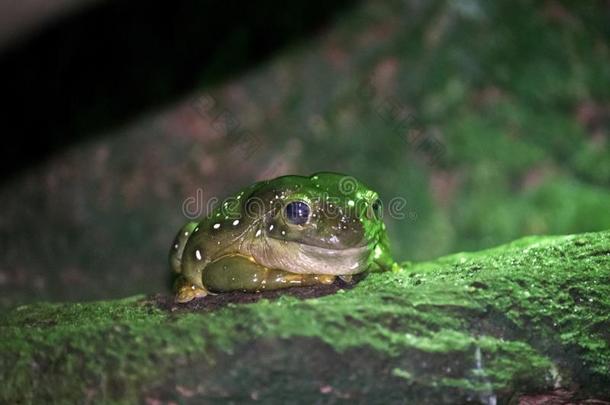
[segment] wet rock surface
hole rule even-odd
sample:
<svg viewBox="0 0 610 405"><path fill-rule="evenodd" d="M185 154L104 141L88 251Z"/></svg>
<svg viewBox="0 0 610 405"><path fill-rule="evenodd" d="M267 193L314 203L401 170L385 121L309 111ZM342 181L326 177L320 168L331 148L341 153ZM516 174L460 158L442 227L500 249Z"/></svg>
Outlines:
<svg viewBox="0 0 610 405"><path fill-rule="evenodd" d="M369 274L357 283L291 289L261 294L230 293L209 297L186 304L175 304L168 295L138 296L121 300L60 304L35 304L18 307L0 316L0 384L0 402L15 403L48 401L125 402L237 403L259 401L266 403L337 403L347 401L362 403L525 403L529 404L602 403L610 398L609 290L610 266L610 231L596 233L551 237L531 237L481 252L455 254L431 262L405 263L400 271Z"/></svg>

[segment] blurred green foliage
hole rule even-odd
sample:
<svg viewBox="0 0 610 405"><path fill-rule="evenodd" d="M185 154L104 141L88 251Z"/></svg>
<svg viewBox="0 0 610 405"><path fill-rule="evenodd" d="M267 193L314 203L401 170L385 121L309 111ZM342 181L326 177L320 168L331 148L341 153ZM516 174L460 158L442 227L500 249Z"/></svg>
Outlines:
<svg viewBox="0 0 610 405"><path fill-rule="evenodd" d="M298 50L274 64L288 79L280 113L264 124L266 133L281 152L291 148L296 137L301 148L297 166L305 173L326 169L347 172L364 180L383 195L385 203L397 195L407 199L405 219L388 219L396 256L400 259L425 259L453 251L480 249L530 234L562 234L610 228L610 67L608 8L605 2L558 2L510 1L492 2L466 0L425 2L408 1L368 2L342 19L317 51ZM432 161L408 138L415 125L444 144L443 153ZM405 129L401 119L406 115L412 118ZM253 93L261 91L255 84L250 89Z"/></svg>
<svg viewBox="0 0 610 405"><path fill-rule="evenodd" d="M610 10L607 2L443 0L365 0L338 15L326 30L219 84L212 73L245 56L243 47L219 46L218 65L203 70L189 64L201 81L180 102L161 98L154 103L168 103L167 108L144 117L132 117L128 126L110 131L95 142L79 144L0 188L2 254L0 258L0 307L41 300L84 300L170 290L171 283L166 254L177 229L188 219L182 209L185 201L202 195L201 208L213 198L221 199L262 178L331 170L353 175L381 194L394 255L397 260L424 260L463 250L478 250L529 235L564 234L610 229ZM175 82L178 61L169 56L156 66L168 76L155 85L163 87ZM203 43L195 35L179 48L197 55ZM407 201L400 218L389 214L395 197ZM48 139L53 138L38 116L32 121ZM157 48L161 45L151 40L143 44L126 34L136 46ZM122 97L113 91L101 103L109 106ZM70 120L97 120L82 114ZM36 97L38 111L46 105ZM113 109L101 109L100 114L111 114ZM71 100L80 99L66 88Z"/></svg>

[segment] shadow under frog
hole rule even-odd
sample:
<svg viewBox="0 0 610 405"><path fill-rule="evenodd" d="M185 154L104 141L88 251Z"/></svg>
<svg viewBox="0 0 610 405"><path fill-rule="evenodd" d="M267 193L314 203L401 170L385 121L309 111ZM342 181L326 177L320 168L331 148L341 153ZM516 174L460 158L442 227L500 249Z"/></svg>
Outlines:
<svg viewBox="0 0 610 405"><path fill-rule="evenodd" d="M396 265L390 254L386 228L381 218L381 206L377 193L352 177L330 172L322 172L307 176L284 176L256 183L228 198L204 219L198 222L189 222L181 228L170 249L170 267L177 277L175 282L176 302L184 303L206 295L238 291L247 292L261 292L299 286L331 285L338 277L345 282L351 282L353 276L371 270L387 270Z"/></svg>

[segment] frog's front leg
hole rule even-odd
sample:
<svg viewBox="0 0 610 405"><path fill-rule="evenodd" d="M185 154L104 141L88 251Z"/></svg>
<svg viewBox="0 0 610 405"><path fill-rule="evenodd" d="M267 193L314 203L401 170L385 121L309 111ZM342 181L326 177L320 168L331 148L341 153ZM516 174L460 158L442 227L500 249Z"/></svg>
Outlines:
<svg viewBox="0 0 610 405"><path fill-rule="evenodd" d="M174 273L178 274L182 273L182 258L185 246L194 230L198 225L198 222L192 221L187 223L183 226L175 237L170 250L169 257L169 262L170 268Z"/></svg>
<svg viewBox="0 0 610 405"><path fill-rule="evenodd" d="M297 274L277 269L271 269L261 265L246 256L237 255L224 257L209 264L203 271L202 280L203 284L208 290L216 292L238 291L255 292L298 286L306 286L320 284L331 284L336 277L332 275L304 274Z"/></svg>

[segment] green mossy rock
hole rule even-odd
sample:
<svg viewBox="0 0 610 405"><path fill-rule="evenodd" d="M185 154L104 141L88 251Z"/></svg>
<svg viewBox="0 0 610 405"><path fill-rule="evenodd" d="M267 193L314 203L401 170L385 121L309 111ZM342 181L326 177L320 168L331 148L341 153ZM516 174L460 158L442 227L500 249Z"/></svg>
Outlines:
<svg viewBox="0 0 610 405"><path fill-rule="evenodd" d="M369 403L414 402L420 403L509 402L520 394L563 386L602 398L610 397L610 231L570 236L532 237L482 252L456 254L430 262L404 265L403 271L371 274L352 287L335 285L330 294L305 299L297 294L248 295L235 293L184 306L172 306L165 297L136 297L122 300L71 304L36 304L19 307L0 316L0 403L83 402L130 402L164 400L187 402L245 401L331 403L349 399Z"/></svg>

